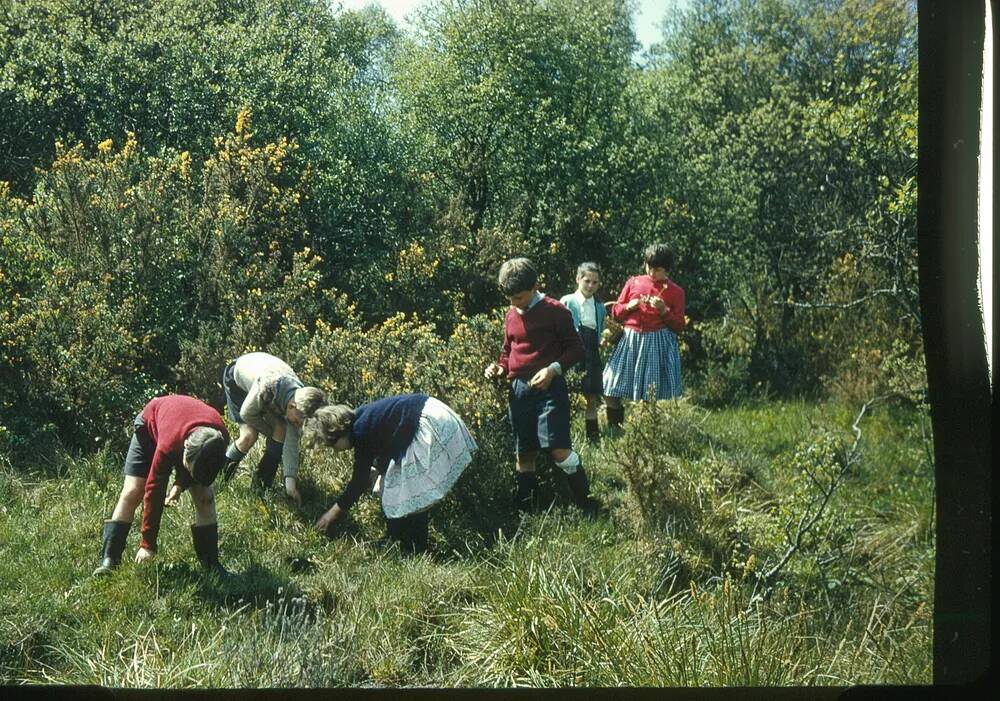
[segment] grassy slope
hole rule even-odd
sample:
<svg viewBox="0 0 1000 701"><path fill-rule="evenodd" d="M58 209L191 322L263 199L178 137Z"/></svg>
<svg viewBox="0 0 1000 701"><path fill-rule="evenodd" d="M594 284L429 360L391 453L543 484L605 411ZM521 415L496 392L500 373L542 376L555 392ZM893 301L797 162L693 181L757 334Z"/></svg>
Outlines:
<svg viewBox="0 0 1000 701"><path fill-rule="evenodd" d="M142 569L129 563L107 579L93 579L102 524L120 489L119 455L101 454L26 474L0 467L0 683L53 683L140 686L537 685L755 685L930 683L933 568L933 472L916 412L886 406L864 420L863 465L842 486L831 506L845 540L838 551L845 566L835 580L804 565L766 601L750 605L750 587L738 578L691 575L671 541L677 535L642 522L623 480L607 464L618 442L582 450L597 495L611 508L605 518L589 523L562 505L528 518L514 539L473 538L465 548L449 528L446 508L432 516L433 557L404 559L371 543L383 534L375 500L363 499L343 537L328 542L309 527L340 485L347 463L333 459L305 465L305 513L297 513L275 492L262 501L250 493L245 472L219 494L223 561L240 576L225 586L199 573L186 529L193 512L188 501L165 513L158 561ZM829 404L769 403L708 413L703 424L715 451L723 452L780 500L786 485L781 458L819 427L847 438L856 408ZM134 527L126 557L138 543Z"/></svg>

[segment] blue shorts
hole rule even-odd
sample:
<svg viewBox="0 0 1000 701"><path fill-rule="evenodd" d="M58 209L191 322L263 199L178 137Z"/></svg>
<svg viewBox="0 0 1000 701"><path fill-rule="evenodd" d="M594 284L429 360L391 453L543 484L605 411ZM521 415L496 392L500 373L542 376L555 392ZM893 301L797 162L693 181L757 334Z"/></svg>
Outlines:
<svg viewBox="0 0 1000 701"><path fill-rule="evenodd" d="M541 449L571 449L569 397L565 380L562 376L557 376L546 390L530 388L527 381L517 378L513 380L509 390L508 416L513 429L515 454L519 455Z"/></svg>

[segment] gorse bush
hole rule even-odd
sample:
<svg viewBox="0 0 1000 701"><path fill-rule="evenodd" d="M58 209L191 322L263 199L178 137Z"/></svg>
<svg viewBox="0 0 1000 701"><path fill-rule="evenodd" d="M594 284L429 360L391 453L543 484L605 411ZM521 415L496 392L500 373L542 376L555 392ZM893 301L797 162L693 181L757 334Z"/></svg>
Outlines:
<svg viewBox="0 0 1000 701"><path fill-rule="evenodd" d="M835 515L840 511L838 490L850 476L846 445L830 432L817 432L765 463L749 463L707 429L704 411L683 401L636 403L626 423L626 430L609 461L628 486L627 510L637 531L664 538L676 563L678 583L726 575L769 589L779 581L816 592L827 603L846 579L857 575L847 554L855 537L854 527Z"/></svg>
<svg viewBox="0 0 1000 701"><path fill-rule="evenodd" d="M5 417L9 411L21 440L51 421L68 448L104 440L148 399L169 389L215 399L219 368L245 348L266 344L291 305L316 318L320 307L310 294L316 286L318 259L300 244L304 233L300 210L304 181L286 176L284 164L295 145L284 140L259 147L251 145L250 113L242 112L234 132L217 140L217 151L197 168L188 153L152 158L144 155L132 137L117 151L109 140L88 157L81 146L61 150L50 171L42 174L33 201L23 201L3 191L0 213L5 231L2 283L7 294L2 320L4 367L10 381L4 389Z"/></svg>
<svg viewBox="0 0 1000 701"><path fill-rule="evenodd" d="M813 8L789 3L704 3L672 15L665 38L641 69L630 62L634 46L626 6L609 0L586 8L561 0L493 4L476 0L430 5L407 36L378 11L338 13L313 0L254 0L231 7L208 3L107 3L100 13L49 2L14 8L3 17L0 103L17 111L1 122L0 220L2 236L0 335L6 444L19 447L37 431L76 449L103 439L150 395L171 389L217 400L219 368L239 352L274 349L286 319L315 334L318 321L337 327L339 294L355 305L362 334L401 313L430 325L443 341L470 318L504 303L494 284L497 266L511 255L533 255L553 297L572 289L575 266L586 257L603 264L607 296L636 269L643 244L666 239L678 253L673 277L686 288L692 326L680 341L693 398L714 407L760 394L836 392L852 402L894 389L921 362L915 269L915 22L906 3L840 4ZM204 28L204 42L181 41L193 27ZM32 123L30 134L8 125Z"/></svg>
<svg viewBox="0 0 1000 701"><path fill-rule="evenodd" d="M394 315L379 325L367 326L346 295L330 293L331 315L312 324L295 311L289 312L276 335L272 348L300 371L303 378L327 390L334 401L354 406L399 393L422 392L443 400L464 420L479 446L474 459L440 511L442 520L451 524L454 546L458 546L464 529L467 535L491 530L506 509L512 460L506 410L506 390L484 379L483 368L498 357L503 333L498 319L480 315L459 320L448 337L439 336L432 324L414 316ZM328 450L313 449L309 458L347 478L350 468Z"/></svg>

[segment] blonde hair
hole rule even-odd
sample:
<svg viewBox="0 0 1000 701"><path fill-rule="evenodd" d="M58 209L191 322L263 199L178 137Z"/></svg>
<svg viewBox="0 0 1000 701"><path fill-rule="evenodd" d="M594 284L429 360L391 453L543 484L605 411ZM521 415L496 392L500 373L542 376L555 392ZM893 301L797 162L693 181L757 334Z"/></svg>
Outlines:
<svg viewBox="0 0 1000 701"><path fill-rule="evenodd" d="M318 409L326 404L326 396L324 392L317 387L306 386L296 390L293 396L293 400L297 409L306 417L310 417L314 415Z"/></svg>
<svg viewBox="0 0 1000 701"><path fill-rule="evenodd" d="M305 437L307 444L313 447L332 447L344 436L349 434L354 421L355 413L353 409L346 405L324 405L318 409L306 423Z"/></svg>

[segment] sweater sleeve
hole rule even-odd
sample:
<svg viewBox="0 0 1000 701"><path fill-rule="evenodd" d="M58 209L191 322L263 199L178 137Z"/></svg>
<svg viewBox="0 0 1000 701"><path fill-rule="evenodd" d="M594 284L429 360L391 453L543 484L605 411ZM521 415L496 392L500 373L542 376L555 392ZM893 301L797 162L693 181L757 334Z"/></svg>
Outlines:
<svg viewBox="0 0 1000 701"><path fill-rule="evenodd" d="M686 325L685 320L685 294L682 288L675 287L676 292L673 298L669 304L669 310L664 316L664 322L670 329L676 333L683 331Z"/></svg>
<svg viewBox="0 0 1000 701"><path fill-rule="evenodd" d="M145 486L142 526L140 547L154 552L157 547L157 540L171 468L168 455L158 450L154 452Z"/></svg>
<svg viewBox="0 0 1000 701"><path fill-rule="evenodd" d="M268 437L272 437L276 427L270 414L267 410L264 394L264 384L265 378L258 378L253 382L247 395L240 408L240 416L247 424Z"/></svg>
<svg viewBox="0 0 1000 701"><path fill-rule="evenodd" d="M632 288L632 277L625 284L612 310L612 316L617 320L622 320L624 316L631 312L627 312L625 308L630 299Z"/></svg>
<svg viewBox="0 0 1000 701"><path fill-rule="evenodd" d="M573 323L573 318L569 309L555 310L564 312L555 314L555 330L562 352L557 361L564 372L585 357L585 352L582 340Z"/></svg>
<svg viewBox="0 0 1000 701"><path fill-rule="evenodd" d="M368 450L356 450L352 478L336 502L340 509L345 512L351 508L367 487L371 478L370 470L375 457Z"/></svg>
<svg viewBox="0 0 1000 701"><path fill-rule="evenodd" d="M511 349L511 343L506 326L506 321L505 319L504 332L504 337L502 349L498 362L498 364L503 368L505 372L509 372L509 361Z"/></svg>
<svg viewBox="0 0 1000 701"><path fill-rule="evenodd" d="M300 449L299 451L301 430L292 424L288 422L282 452L282 456L283 474L285 478L296 478L298 473Z"/></svg>

